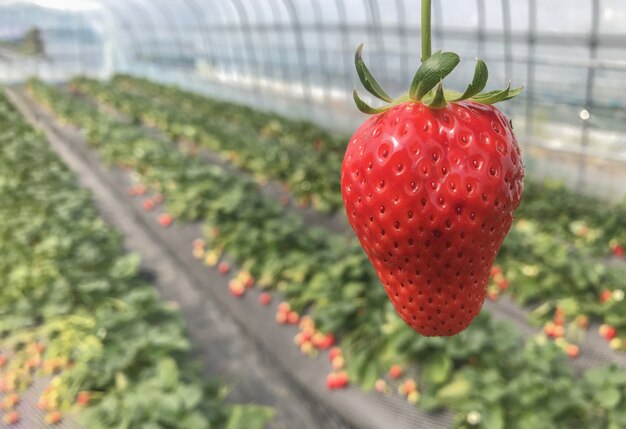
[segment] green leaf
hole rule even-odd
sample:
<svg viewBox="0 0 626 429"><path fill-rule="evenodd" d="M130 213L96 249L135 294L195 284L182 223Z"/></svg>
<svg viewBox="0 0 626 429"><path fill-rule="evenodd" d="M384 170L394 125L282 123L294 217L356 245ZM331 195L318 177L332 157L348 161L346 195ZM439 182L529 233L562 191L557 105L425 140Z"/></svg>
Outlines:
<svg viewBox="0 0 626 429"><path fill-rule="evenodd" d="M457 374L452 381L441 388L436 394L438 400L445 405L456 404L461 402L471 393L471 384L465 376L461 374Z"/></svg>
<svg viewBox="0 0 626 429"><path fill-rule="evenodd" d="M483 414L483 418L481 422L481 427L492 429L502 429L505 427L504 420L504 413L501 407L497 406L490 408L487 412Z"/></svg>
<svg viewBox="0 0 626 429"><path fill-rule="evenodd" d="M159 361L157 368L157 373L159 381L160 386L166 389L173 389L178 382L179 378L179 371L176 363L173 358L163 358L163 359Z"/></svg>
<svg viewBox="0 0 626 429"><path fill-rule="evenodd" d="M117 259L111 270L111 276L116 279L128 279L136 275L139 270L140 260L140 256L135 253L131 253Z"/></svg>
<svg viewBox="0 0 626 429"><path fill-rule="evenodd" d="M478 58L476 65L472 82L468 86L466 90L463 94L456 98L448 99L450 101L459 101L467 99L481 92L485 88L488 78L488 69L484 61Z"/></svg>
<svg viewBox="0 0 626 429"><path fill-rule="evenodd" d="M355 55L355 64L358 76L364 87L374 96L384 101L391 102L394 101L380 86L367 68L362 58L363 43L357 49Z"/></svg>
<svg viewBox="0 0 626 429"><path fill-rule="evenodd" d="M368 114L377 114L382 113L388 109L388 105L384 106L380 108L374 108L370 106L361 99L356 91L357 90L353 90L353 98L358 109L362 112Z"/></svg>
<svg viewBox="0 0 626 429"><path fill-rule="evenodd" d="M448 355L442 354L437 354L428 360L425 364L423 369L423 373L426 378L436 384L441 384L447 380L452 370L452 360Z"/></svg>
<svg viewBox="0 0 626 429"><path fill-rule="evenodd" d="M414 100L419 101L434 88L447 76L453 71L460 61L459 57L456 53L436 51L433 55L423 62L417 71L413 79L409 93L409 97Z"/></svg>
<svg viewBox="0 0 626 429"><path fill-rule="evenodd" d="M505 89L501 90L497 90L475 95L469 99L483 104L492 104L510 99L518 95L523 91L523 87L521 87L511 90L509 84Z"/></svg>
<svg viewBox="0 0 626 429"><path fill-rule="evenodd" d="M233 406L227 423L224 429L239 429L243 428L250 429L264 429L268 421L273 417L274 413L272 409L265 407L246 405L244 406L238 405Z"/></svg>
<svg viewBox="0 0 626 429"><path fill-rule="evenodd" d="M443 84L441 82L437 85L432 101L427 106L433 109L440 109L446 106L446 100L444 94L443 88Z"/></svg>
<svg viewBox="0 0 626 429"><path fill-rule="evenodd" d="M614 408L620 401L621 397L620 393L617 389L613 388L607 388L601 389L596 393L596 400L603 408L610 409Z"/></svg>

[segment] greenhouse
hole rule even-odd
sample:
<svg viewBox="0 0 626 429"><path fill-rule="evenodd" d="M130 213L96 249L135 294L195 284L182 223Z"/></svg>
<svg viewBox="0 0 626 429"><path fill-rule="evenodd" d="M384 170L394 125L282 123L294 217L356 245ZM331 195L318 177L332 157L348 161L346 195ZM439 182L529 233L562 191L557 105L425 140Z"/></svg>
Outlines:
<svg viewBox="0 0 626 429"><path fill-rule="evenodd" d="M620 0L223 0L0 0L0 405L0 428L145 429L419 428L508 429L563 428L626 429L626 8Z"/></svg>

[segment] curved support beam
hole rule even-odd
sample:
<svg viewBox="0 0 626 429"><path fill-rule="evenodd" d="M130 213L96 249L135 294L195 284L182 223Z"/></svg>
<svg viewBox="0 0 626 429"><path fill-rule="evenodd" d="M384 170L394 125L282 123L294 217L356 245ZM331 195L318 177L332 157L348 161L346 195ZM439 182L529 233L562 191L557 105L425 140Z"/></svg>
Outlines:
<svg viewBox="0 0 626 429"><path fill-rule="evenodd" d="M162 6L159 0L151 1L150 5L154 8L159 11L161 15L165 18L164 22L166 23L170 33L174 39L175 43L177 46L178 52L182 55L184 51L183 45L181 43L181 39L180 35L183 34L179 30L174 20L169 18L174 14L166 7ZM166 51L165 53L166 57L168 54ZM164 4L168 4L165 1Z"/></svg>
<svg viewBox="0 0 626 429"><path fill-rule="evenodd" d="M346 7L343 0L334 0L339 19L342 44L346 50L348 49L350 44L349 29L347 24L348 20L348 15ZM351 61L348 60L348 56L344 54L342 50L343 72L344 78L346 82L346 98L348 103L352 103L353 98L351 93L350 88L354 86L354 82L351 77L354 72Z"/></svg>
<svg viewBox="0 0 626 429"><path fill-rule="evenodd" d="M591 112L593 107L595 83L596 77L597 65L600 13L600 0L592 0L592 12L590 17L591 21L591 30L589 40L589 48L590 62L588 69L585 90L585 100L584 107L587 112ZM581 138L581 155L579 161L579 170L578 185L583 188L586 183L587 160L586 155L589 140L589 134L592 121L588 118L583 120Z"/></svg>
<svg viewBox="0 0 626 429"><path fill-rule="evenodd" d="M208 34L202 24L203 20L205 20L204 13L201 7L193 0L182 0L183 2L191 12L197 28L200 38L202 42L202 46L205 58L209 59L209 51L208 47L211 42L207 43L207 39L204 36Z"/></svg>
<svg viewBox="0 0 626 429"><path fill-rule="evenodd" d="M401 79L403 84L410 81L411 77L411 73L409 70L409 58L414 56L416 58L418 57L418 53L411 52L409 46L407 30L406 12L403 0L395 0L398 26L397 26L398 36L401 48L399 52L400 57Z"/></svg>
<svg viewBox="0 0 626 429"><path fill-rule="evenodd" d="M299 18L295 7L292 0L281 0L283 4L286 8L290 18L291 25L296 43L298 66L300 70L300 74L302 77L303 93L306 104L309 111L311 110L311 95L310 76L304 56L305 45L304 42Z"/></svg>
<svg viewBox="0 0 626 429"><path fill-rule="evenodd" d="M323 78L323 92L324 104L328 106L331 102L331 96L332 82L330 78L330 74L329 65L325 32L322 25L323 23L323 15L318 0L311 0L311 4L314 14L314 18L316 29L315 31L317 36L317 45L319 68ZM331 121L334 117L331 111L325 109L325 113L329 115Z"/></svg>
<svg viewBox="0 0 626 429"><path fill-rule="evenodd" d="M139 9L135 16L140 16L145 18L143 21L145 24L144 28L148 29L152 35L152 39L147 45L150 49L147 58L148 62L152 61L151 56L155 58L157 63L161 64L163 58L157 36L158 32L156 23L153 19L149 8L144 7L143 2L139 1L136 4L135 0L130 0L125 3L124 7L126 8L130 5L135 6ZM151 68L149 68L149 73L151 76Z"/></svg>
<svg viewBox="0 0 626 429"><path fill-rule="evenodd" d="M115 24L118 24L122 30L129 38L133 46L138 46L141 52L145 53L144 45L142 40L136 36L133 26L129 25L125 18L125 14L119 13L114 6L113 7L114 2L102 1L99 0L98 2L101 6L111 17Z"/></svg>
<svg viewBox="0 0 626 429"><path fill-rule="evenodd" d="M246 10L240 0L231 0L233 6L239 19L242 39L245 47L247 65L249 76L252 82L252 86L258 89L259 85L258 81L254 81L260 74L259 62L256 56L257 49L251 34L251 29ZM258 96L258 92L255 90L255 96Z"/></svg>
<svg viewBox="0 0 626 429"><path fill-rule="evenodd" d="M511 28L512 24L511 19L510 5L509 0L501 0L502 10L503 37L504 47L505 71L505 76L506 80L513 80L513 64L512 51Z"/></svg>
<svg viewBox="0 0 626 429"><path fill-rule="evenodd" d="M257 31L261 31L260 29L262 28L264 32L266 37L264 39L265 43L264 46L268 46L269 37L267 37L271 30L268 27L268 21L265 15L263 4L268 4L266 3L260 3L256 1L251 1L252 9L257 22L262 22L262 24L257 26ZM264 77L270 76L275 77L276 75L276 70L275 63L273 59L266 56L265 60L261 59L259 62L263 70ZM262 58L263 54L259 54L262 56L259 58ZM271 13L273 14L273 10Z"/></svg>
<svg viewBox="0 0 626 429"><path fill-rule="evenodd" d="M213 7L211 11L217 12L211 16L217 16L221 23L213 23L219 29L214 32L215 38L218 42L216 44L220 52L217 61L222 69L223 70L237 70L237 65L236 60L230 48L231 45L230 40L231 39L224 35L225 31L220 28L226 29L228 26L228 21L222 7L224 3L220 0L212 2ZM225 61L228 63L228 69L223 65Z"/></svg>
<svg viewBox="0 0 626 429"><path fill-rule="evenodd" d="M478 58L485 58L485 44L486 22L486 15L485 0L476 0L476 4L478 15Z"/></svg>
<svg viewBox="0 0 626 429"><path fill-rule="evenodd" d="M273 20L272 25L277 29L276 32L278 34L280 26L280 12L279 7L273 0L268 2L272 16ZM279 66L278 68L281 72L281 78L282 82L291 82L291 71L288 67L284 67L284 63L279 61ZM277 44L280 55L280 58L288 58L288 54L282 41L282 37L276 36L279 40L278 44ZM275 64L274 59L271 63Z"/></svg>
<svg viewBox="0 0 626 429"><path fill-rule="evenodd" d="M532 135L534 126L533 122L534 102L535 61L536 45L536 37L537 33L536 29L537 17L537 0L529 0L528 19L528 58L526 84L525 92L526 98L526 120L525 131L527 138Z"/></svg>

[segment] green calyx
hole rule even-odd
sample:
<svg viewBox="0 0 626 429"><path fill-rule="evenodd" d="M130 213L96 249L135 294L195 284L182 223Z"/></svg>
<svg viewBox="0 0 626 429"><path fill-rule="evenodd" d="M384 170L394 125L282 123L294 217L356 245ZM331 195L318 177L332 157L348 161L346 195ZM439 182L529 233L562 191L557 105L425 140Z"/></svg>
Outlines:
<svg viewBox="0 0 626 429"><path fill-rule="evenodd" d="M378 108L370 106L361 99L355 89L352 94L358 109L362 112L368 114L376 114L381 113L396 105L409 101L421 102L433 109L441 109L449 102L456 102L468 100L484 104L492 104L511 99L522 92L523 87L511 89L509 84L505 89L482 92L486 85L488 78L488 69L484 61L477 59L473 79L464 92L444 89L442 80L449 75L460 62L459 56L452 52L435 52L423 62L415 74L408 92L393 100L381 87L372 75L362 59L363 44L357 48L355 56L355 64L360 81L368 92L380 100L388 103Z"/></svg>
<svg viewBox="0 0 626 429"><path fill-rule="evenodd" d="M510 89L510 83L506 89L482 92L488 81L488 69L484 61L477 59L474 75L472 81L463 93L443 88L443 81L456 67L460 63L460 58L456 53L438 51L431 55L431 0L422 0L421 18L422 34L422 62L413 79L409 92L393 99L386 93L374 78L362 59L363 43L358 47L355 56L355 64L360 81L368 92L388 104L378 108L371 107L360 98L355 89L353 93L353 97L358 109L362 112L368 114L376 114L381 113L396 105L409 101L421 102L433 109L441 109L449 102L457 102L465 100L469 100L484 104L492 104L510 99L520 94L524 87Z"/></svg>

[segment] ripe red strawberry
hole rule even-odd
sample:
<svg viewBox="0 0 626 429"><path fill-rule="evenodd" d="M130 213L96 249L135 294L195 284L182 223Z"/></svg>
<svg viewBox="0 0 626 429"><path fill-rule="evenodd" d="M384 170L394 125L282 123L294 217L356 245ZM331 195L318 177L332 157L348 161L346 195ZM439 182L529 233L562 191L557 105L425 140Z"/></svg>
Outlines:
<svg viewBox="0 0 626 429"><path fill-rule="evenodd" d="M20 415L17 411L13 410L6 413L3 418L3 422L8 425L13 425L19 422L20 420Z"/></svg>
<svg viewBox="0 0 626 429"><path fill-rule="evenodd" d="M599 328L599 332L601 336L605 338L608 342L609 341L613 339L617 336L617 331L615 327L606 324L602 324Z"/></svg>
<svg viewBox="0 0 626 429"><path fill-rule="evenodd" d="M56 410L49 412L45 417L45 421L47 425L55 425L62 421L62 416L60 412Z"/></svg>
<svg viewBox="0 0 626 429"><path fill-rule="evenodd" d="M235 279L231 279L228 284L229 289L231 294L236 297L238 297L238 298L243 296L245 292L245 288L243 284Z"/></svg>
<svg viewBox="0 0 626 429"><path fill-rule="evenodd" d="M328 334L323 335L319 338L314 336L313 339L314 345L318 348L322 350L325 350L331 347L335 344L335 338L333 334L332 333L328 333Z"/></svg>
<svg viewBox="0 0 626 429"><path fill-rule="evenodd" d="M164 227L169 227L172 223L174 219L172 215L166 213L159 215L158 220L159 224Z"/></svg>
<svg viewBox="0 0 626 429"><path fill-rule="evenodd" d="M403 374L403 370L401 366L397 364L395 364L390 367L389 371L389 375L392 379L396 379L402 376Z"/></svg>
<svg viewBox="0 0 626 429"><path fill-rule="evenodd" d="M272 297L269 293L264 293L261 293L259 297L259 300L262 305L269 305L271 301Z"/></svg>
<svg viewBox="0 0 626 429"><path fill-rule="evenodd" d="M77 394L76 401L78 405L84 406L88 405L90 401L90 396L89 392L83 391L82 391Z"/></svg>
<svg viewBox="0 0 626 429"><path fill-rule="evenodd" d="M145 199L142 203L143 209L146 211L151 211L155 208L155 204L153 200L149 199Z"/></svg>
<svg viewBox="0 0 626 429"><path fill-rule="evenodd" d="M601 304L605 303L611 300L612 298L612 291L607 289L605 289L601 291L601 292L599 300Z"/></svg>
<svg viewBox="0 0 626 429"><path fill-rule="evenodd" d="M345 371L338 372L333 372L329 374L326 379L326 385L328 389L333 390L343 388L347 386L349 382L349 377Z"/></svg>
<svg viewBox="0 0 626 429"><path fill-rule="evenodd" d="M230 265L226 262L221 262L218 266L218 272L223 275L226 275L230 270Z"/></svg>
<svg viewBox="0 0 626 429"><path fill-rule="evenodd" d="M333 347L329 352L329 359L332 363L332 361L335 357L343 355L341 349L337 347Z"/></svg>
<svg viewBox="0 0 626 429"><path fill-rule="evenodd" d="M578 357L580 352L579 348L577 345L573 344L568 344L565 349L566 353L568 357L573 359Z"/></svg>
<svg viewBox="0 0 626 429"><path fill-rule="evenodd" d="M508 90L476 95L486 84L487 68L479 59L473 81L464 95L452 93L450 103L445 100L451 95L443 90L441 80L460 62L456 54L438 52L425 60L415 76L409 95L394 101L379 87L363 63L360 46L356 58L357 70L366 89L390 104L380 109L369 108L354 92L356 104L363 112L375 114L361 125L350 140L342 166L341 178L342 194L348 218L397 312L415 331L427 336L450 336L464 330L480 312L487 290L487 283L496 255L513 220L513 213L520 203L523 187L523 167L519 148L509 121L498 109L488 104L510 98L518 92Z"/></svg>

